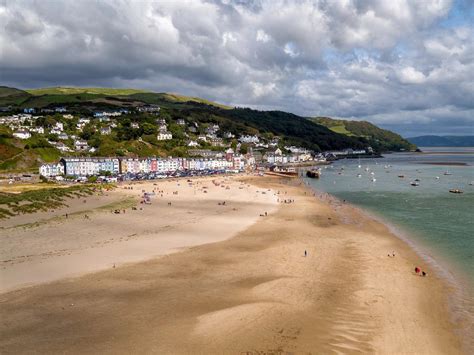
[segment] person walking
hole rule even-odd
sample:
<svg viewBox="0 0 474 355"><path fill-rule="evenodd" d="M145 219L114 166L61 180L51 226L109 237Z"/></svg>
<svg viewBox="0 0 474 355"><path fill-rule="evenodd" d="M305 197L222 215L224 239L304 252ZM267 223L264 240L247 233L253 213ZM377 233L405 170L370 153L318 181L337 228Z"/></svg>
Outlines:
<svg viewBox="0 0 474 355"><path fill-rule="evenodd" d="M307 251L305 249L304 254L305 258L307 255Z"/></svg>

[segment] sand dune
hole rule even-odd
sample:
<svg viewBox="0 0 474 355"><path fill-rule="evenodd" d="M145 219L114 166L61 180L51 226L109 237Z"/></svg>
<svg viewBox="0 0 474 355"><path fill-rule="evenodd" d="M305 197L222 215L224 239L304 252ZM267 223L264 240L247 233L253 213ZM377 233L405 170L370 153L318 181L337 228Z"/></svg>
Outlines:
<svg viewBox="0 0 474 355"><path fill-rule="evenodd" d="M0 335L0 352L7 353L36 351L42 353L255 353L325 353L446 354L462 353L461 343L448 316L446 285L405 243L394 237L386 227L361 214L350 206L339 205L315 198L310 192L285 179L269 178L253 178L245 180L260 188L281 192L276 198L296 200L290 204L280 203L277 209L240 232L233 238L210 244L195 246L177 253L76 278L14 291L0 296L2 308L2 323ZM429 277L423 278L412 274L414 264L428 271ZM387 251L396 251L396 257L388 258ZM248 200L248 209L255 202Z"/></svg>

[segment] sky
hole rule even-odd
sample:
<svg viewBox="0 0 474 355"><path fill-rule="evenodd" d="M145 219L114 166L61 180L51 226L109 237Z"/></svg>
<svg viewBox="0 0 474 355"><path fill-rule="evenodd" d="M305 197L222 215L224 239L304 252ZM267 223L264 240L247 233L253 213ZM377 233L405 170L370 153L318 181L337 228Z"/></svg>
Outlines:
<svg viewBox="0 0 474 355"><path fill-rule="evenodd" d="M51 86L89 86L135 88L197 96L234 106L244 106L264 110L282 110L305 116L321 116L368 121L397 132L406 137L427 134L444 134L463 135L474 134L474 0L321 0L307 1L193 0L159 1L129 0L0 0L0 84L21 88L33 88Z"/></svg>

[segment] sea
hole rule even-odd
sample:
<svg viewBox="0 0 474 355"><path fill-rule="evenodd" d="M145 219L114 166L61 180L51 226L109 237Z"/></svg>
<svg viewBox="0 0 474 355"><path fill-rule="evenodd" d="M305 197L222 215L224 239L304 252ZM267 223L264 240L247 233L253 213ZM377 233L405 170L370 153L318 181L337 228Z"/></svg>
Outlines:
<svg viewBox="0 0 474 355"><path fill-rule="evenodd" d="M469 300L474 300L474 147L462 148L447 147L435 148L421 147L422 153L409 152L385 154L381 159L347 159L339 160L330 165L322 167L321 179L304 179L308 184L317 190L326 192L356 205L387 224L402 238L409 242L421 254L433 262L441 273L462 289L461 297L471 305ZM458 194L450 193L449 189L458 189L464 192ZM414 182L419 186L411 186Z"/></svg>

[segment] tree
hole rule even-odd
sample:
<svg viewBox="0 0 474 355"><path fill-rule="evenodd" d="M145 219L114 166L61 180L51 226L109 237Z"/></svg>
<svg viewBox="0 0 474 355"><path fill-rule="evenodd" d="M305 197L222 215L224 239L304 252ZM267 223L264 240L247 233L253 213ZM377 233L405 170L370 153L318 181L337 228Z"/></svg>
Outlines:
<svg viewBox="0 0 474 355"><path fill-rule="evenodd" d="M143 133L143 134L148 135L152 135L156 134L157 131L155 126L147 122L142 125Z"/></svg>

